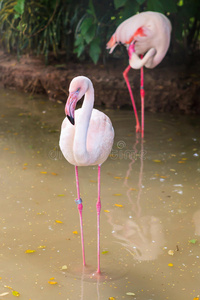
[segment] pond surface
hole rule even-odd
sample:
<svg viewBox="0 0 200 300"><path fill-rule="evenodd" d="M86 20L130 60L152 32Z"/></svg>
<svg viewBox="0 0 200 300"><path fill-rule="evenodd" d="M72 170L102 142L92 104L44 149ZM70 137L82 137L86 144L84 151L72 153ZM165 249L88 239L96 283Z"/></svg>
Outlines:
<svg viewBox="0 0 200 300"><path fill-rule="evenodd" d="M13 91L0 90L0 208L0 299L12 299L20 293L19 299L25 300L89 300L127 299L146 300L174 299L188 300L197 297L200 293L200 143L200 120L198 116L187 116L145 113L145 135L143 143L135 133L133 111L106 110L105 113L111 118L115 131L115 139L110 158L102 165L101 198L102 202L101 225L101 263L102 275L98 277L95 273L97 267L96 236L97 167L80 167L79 171L81 196L83 200L83 217L87 267L82 269L82 260L78 210L75 203L76 191L74 168L63 158L58 145L61 124L64 117L64 104L50 102L42 96L33 97Z"/></svg>

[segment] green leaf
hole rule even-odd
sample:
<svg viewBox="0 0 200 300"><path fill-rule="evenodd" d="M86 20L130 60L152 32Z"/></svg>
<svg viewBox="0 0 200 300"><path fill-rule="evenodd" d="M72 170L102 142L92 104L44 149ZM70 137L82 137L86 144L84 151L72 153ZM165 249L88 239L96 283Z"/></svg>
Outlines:
<svg viewBox="0 0 200 300"><path fill-rule="evenodd" d="M96 26L91 26L87 32L86 33L84 37L87 44L88 44L92 41L95 36L96 30Z"/></svg>
<svg viewBox="0 0 200 300"><path fill-rule="evenodd" d="M14 6L14 10L20 15L22 15L24 12L24 8L25 0L17 0L17 4Z"/></svg>
<svg viewBox="0 0 200 300"><path fill-rule="evenodd" d="M123 6L124 6L127 1L128 0L114 0L114 5L116 10L117 9Z"/></svg>
<svg viewBox="0 0 200 300"><path fill-rule="evenodd" d="M136 0L139 5L141 5L147 0ZM172 1L173 1L174 0L172 0Z"/></svg>
<svg viewBox="0 0 200 300"><path fill-rule="evenodd" d="M100 40L99 38L95 38L91 43L90 45L89 54L94 63L96 64L99 58L101 51L100 44Z"/></svg>
<svg viewBox="0 0 200 300"><path fill-rule="evenodd" d="M147 10L150 11L155 11L163 13L165 13L165 11L163 5L160 0L148 0L147 5Z"/></svg>
<svg viewBox="0 0 200 300"><path fill-rule="evenodd" d="M192 239L188 241L190 242L188 243L195 244L196 244L197 240L198 239Z"/></svg>
<svg viewBox="0 0 200 300"><path fill-rule="evenodd" d="M89 28L93 26L93 18L89 17L90 18L85 18L82 23L80 27L81 31L81 34L84 36L87 32L89 29Z"/></svg>

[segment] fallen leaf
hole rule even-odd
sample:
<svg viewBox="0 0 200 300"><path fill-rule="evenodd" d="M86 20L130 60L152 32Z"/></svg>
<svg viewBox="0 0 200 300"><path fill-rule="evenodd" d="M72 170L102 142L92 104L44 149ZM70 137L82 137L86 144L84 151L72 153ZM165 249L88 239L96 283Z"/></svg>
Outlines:
<svg viewBox="0 0 200 300"><path fill-rule="evenodd" d="M115 300L117 298L113 297L109 297L109 300Z"/></svg>
<svg viewBox="0 0 200 300"><path fill-rule="evenodd" d="M55 220L56 223L63 223L63 222L59 220Z"/></svg>
<svg viewBox="0 0 200 300"><path fill-rule="evenodd" d="M12 293L14 296L19 297L20 295L20 293L16 291L13 290Z"/></svg>
<svg viewBox="0 0 200 300"><path fill-rule="evenodd" d="M102 253L103 254L107 254L109 252L107 250L103 250Z"/></svg>
<svg viewBox="0 0 200 300"><path fill-rule="evenodd" d="M182 164L186 162L184 161L178 161L178 163Z"/></svg>
<svg viewBox="0 0 200 300"><path fill-rule="evenodd" d="M58 194L59 198L60 197L66 196L63 194Z"/></svg>
<svg viewBox="0 0 200 300"><path fill-rule="evenodd" d="M60 268L63 270L67 270L68 266L67 268L67 265L64 265Z"/></svg>
<svg viewBox="0 0 200 300"><path fill-rule="evenodd" d="M174 250L169 250L168 253L169 255L173 256L174 254Z"/></svg>
<svg viewBox="0 0 200 300"><path fill-rule="evenodd" d="M126 295L131 296L135 296L135 293L129 292L127 292Z"/></svg>
<svg viewBox="0 0 200 300"><path fill-rule="evenodd" d="M173 267L173 264L171 263L168 264L169 267Z"/></svg>
<svg viewBox="0 0 200 300"><path fill-rule="evenodd" d="M115 204L116 207L123 207L123 205L119 204Z"/></svg>
<svg viewBox="0 0 200 300"><path fill-rule="evenodd" d="M194 300L199 300L199 297L195 297L195 298L192 299Z"/></svg>
<svg viewBox="0 0 200 300"><path fill-rule="evenodd" d="M197 240L198 239L192 239L188 241L190 242L188 243L195 244L196 244Z"/></svg>
<svg viewBox="0 0 200 300"><path fill-rule="evenodd" d="M104 212L109 213L111 212L108 210L104 210Z"/></svg>
<svg viewBox="0 0 200 300"><path fill-rule="evenodd" d="M5 285L4 286L4 287L9 289L12 290L13 290L13 288L9 286Z"/></svg>
<svg viewBox="0 0 200 300"><path fill-rule="evenodd" d="M49 284L54 285L58 283L55 281L48 281Z"/></svg>
<svg viewBox="0 0 200 300"><path fill-rule="evenodd" d="M45 246L42 245L38 246L38 249L43 249L47 247Z"/></svg>
<svg viewBox="0 0 200 300"><path fill-rule="evenodd" d="M55 176L59 174L52 172L50 173Z"/></svg>
<svg viewBox="0 0 200 300"><path fill-rule="evenodd" d="M188 160L188 158L182 158L183 162L184 161Z"/></svg>
<svg viewBox="0 0 200 300"><path fill-rule="evenodd" d="M122 177L116 176L114 176L114 179L122 179Z"/></svg>
<svg viewBox="0 0 200 300"><path fill-rule="evenodd" d="M77 235L79 233L77 231L73 231L73 234Z"/></svg>
<svg viewBox="0 0 200 300"><path fill-rule="evenodd" d="M152 161L156 163L161 163L161 160L159 160L155 159L155 160Z"/></svg>
<svg viewBox="0 0 200 300"><path fill-rule="evenodd" d="M114 196L121 196L123 194L117 193L115 194L112 195Z"/></svg>
<svg viewBox="0 0 200 300"><path fill-rule="evenodd" d="M9 294L9 292L5 292L1 294L0 293L0 297L3 296L5 296Z"/></svg>
<svg viewBox="0 0 200 300"><path fill-rule="evenodd" d="M25 252L26 254L27 252L27 254L36 252L36 250L27 249Z"/></svg>
<svg viewBox="0 0 200 300"><path fill-rule="evenodd" d="M47 174L47 172L45 171L40 171L41 174Z"/></svg>

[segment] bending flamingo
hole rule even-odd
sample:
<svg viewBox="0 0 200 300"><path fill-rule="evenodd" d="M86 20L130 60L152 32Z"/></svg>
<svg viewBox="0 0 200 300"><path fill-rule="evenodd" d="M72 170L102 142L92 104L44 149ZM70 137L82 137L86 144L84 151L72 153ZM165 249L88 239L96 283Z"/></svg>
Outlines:
<svg viewBox="0 0 200 300"><path fill-rule="evenodd" d="M114 131L110 119L102 112L93 108L94 102L94 92L93 85L89 78L82 76L77 76L71 82L69 88L69 96L66 103L65 109L66 117L62 124L59 144L62 152L67 161L76 166L75 169L77 192L78 198L74 201L77 203L79 212L80 220L81 237L82 245L83 264L85 267L85 257L83 233L82 212L83 207L80 195L78 173L78 166L98 165L98 199L96 204L97 214L97 249L98 265L97 272L100 273L100 212L101 208L100 193L100 166L107 158L112 148L114 136ZM85 94L82 108L75 110L76 104Z"/></svg>
<svg viewBox="0 0 200 300"><path fill-rule="evenodd" d="M136 107L134 99L128 78L128 73L130 68L137 69L141 69L140 96L141 94L141 130L142 138L144 135L144 97L145 93L144 90L143 67L144 66L148 68L153 68L161 62L165 55L168 49L170 42L171 24L167 17L160 13L156 12L146 11L133 16L121 23L116 30L107 44L107 49L110 49L110 54L119 43L123 44L127 47L129 58L129 64L123 73L123 76L126 82L128 88L132 103L136 119L136 132L140 131L140 125L139 121Z"/></svg>

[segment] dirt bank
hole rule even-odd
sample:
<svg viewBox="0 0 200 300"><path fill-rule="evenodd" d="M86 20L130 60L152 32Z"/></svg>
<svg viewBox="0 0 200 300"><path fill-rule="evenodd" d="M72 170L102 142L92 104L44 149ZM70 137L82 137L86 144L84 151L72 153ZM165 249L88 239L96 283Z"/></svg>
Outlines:
<svg viewBox="0 0 200 300"><path fill-rule="evenodd" d="M30 93L46 93L51 101L66 101L69 83L74 76L81 75L86 75L93 81L96 96L95 105L98 106L102 105L107 108L122 108L131 107L130 99L122 74L126 62L119 61L111 62L105 65L81 64L74 63L60 64L53 63L49 66L45 66L41 59L28 56L22 56L19 62L13 57L0 52L0 83L6 88L13 88ZM145 101L145 109L154 112L170 112L190 114L200 114L200 80L197 65L189 68L184 65L177 66L166 58L163 62L153 70L145 69L145 90L146 94ZM140 108L139 86L140 74L138 70L131 70L129 76L135 97L136 105Z"/></svg>

